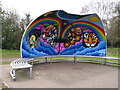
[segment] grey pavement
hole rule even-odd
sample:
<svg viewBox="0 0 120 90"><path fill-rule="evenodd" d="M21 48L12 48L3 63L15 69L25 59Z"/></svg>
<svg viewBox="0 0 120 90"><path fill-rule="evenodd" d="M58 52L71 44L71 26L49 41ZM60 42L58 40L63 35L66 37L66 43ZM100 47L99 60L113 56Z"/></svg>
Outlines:
<svg viewBox="0 0 120 90"><path fill-rule="evenodd" d="M33 66L33 77L31 80L29 77L29 69L27 69L19 70L17 73L17 77L16 81L13 81L10 76L9 71L11 70L11 66L9 65L0 65L0 67L2 70L0 73L2 73L2 77L1 75L0 78L11 88L118 88L118 69L117 67L102 65L98 64L84 63L76 63L66 62L63 62L59 63L52 63L38 64Z"/></svg>

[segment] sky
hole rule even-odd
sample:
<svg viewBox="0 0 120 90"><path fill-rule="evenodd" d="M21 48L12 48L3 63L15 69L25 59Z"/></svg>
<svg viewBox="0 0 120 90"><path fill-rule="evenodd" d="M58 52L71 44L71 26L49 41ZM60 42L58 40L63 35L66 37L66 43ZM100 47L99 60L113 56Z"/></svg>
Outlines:
<svg viewBox="0 0 120 90"><path fill-rule="evenodd" d="M33 18L37 17L47 12L55 10L63 10L69 13L78 14L80 14L81 8L83 6L86 4L87 4L92 1L101 1L99 0L1 0L2 4L2 6L6 11L6 9L11 10L16 10L18 14L22 17L26 16L25 15L25 13L30 13ZM111 1L120 1L118 0L108 0Z"/></svg>

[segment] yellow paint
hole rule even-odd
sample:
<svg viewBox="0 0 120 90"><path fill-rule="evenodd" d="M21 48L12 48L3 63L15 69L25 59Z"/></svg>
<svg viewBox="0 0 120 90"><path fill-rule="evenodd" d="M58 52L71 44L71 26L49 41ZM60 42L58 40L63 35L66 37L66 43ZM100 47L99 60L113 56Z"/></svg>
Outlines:
<svg viewBox="0 0 120 90"><path fill-rule="evenodd" d="M48 16L46 15L50 14L54 12L47 12L49 13L45 13L44 16Z"/></svg>
<svg viewBox="0 0 120 90"><path fill-rule="evenodd" d="M35 35L33 35L30 37L30 41L35 41L36 38Z"/></svg>
<svg viewBox="0 0 120 90"><path fill-rule="evenodd" d="M68 23L63 23L65 25Z"/></svg>
<svg viewBox="0 0 120 90"><path fill-rule="evenodd" d="M88 20L96 22L100 19L96 16L93 16L88 18L90 19Z"/></svg>
<svg viewBox="0 0 120 90"><path fill-rule="evenodd" d="M30 47L32 48L36 47L35 46L34 47L35 43L36 38L35 35L33 35L31 36L29 41L32 46Z"/></svg>

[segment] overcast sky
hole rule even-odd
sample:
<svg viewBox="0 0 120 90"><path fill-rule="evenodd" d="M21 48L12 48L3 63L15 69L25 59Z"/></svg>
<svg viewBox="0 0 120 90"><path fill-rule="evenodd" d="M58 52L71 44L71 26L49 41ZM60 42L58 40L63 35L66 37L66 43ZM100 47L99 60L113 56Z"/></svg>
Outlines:
<svg viewBox="0 0 120 90"><path fill-rule="evenodd" d="M56 10L63 10L69 13L78 14L80 14L81 8L83 6L86 4L87 4L92 1L101 1L99 0L1 0L2 4L4 9L16 10L19 15L23 17L25 14L26 13L30 13L33 18L34 18L41 15L41 14L45 13L49 11ZM118 0L108 0L111 1L120 1Z"/></svg>

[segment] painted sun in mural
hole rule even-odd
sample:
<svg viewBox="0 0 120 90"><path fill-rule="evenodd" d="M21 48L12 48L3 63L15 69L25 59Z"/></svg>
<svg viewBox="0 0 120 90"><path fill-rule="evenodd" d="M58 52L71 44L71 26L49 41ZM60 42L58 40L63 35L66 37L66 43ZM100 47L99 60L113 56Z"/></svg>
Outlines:
<svg viewBox="0 0 120 90"><path fill-rule="evenodd" d="M99 18L95 16L92 16L88 18L90 21L96 22L100 19Z"/></svg>

